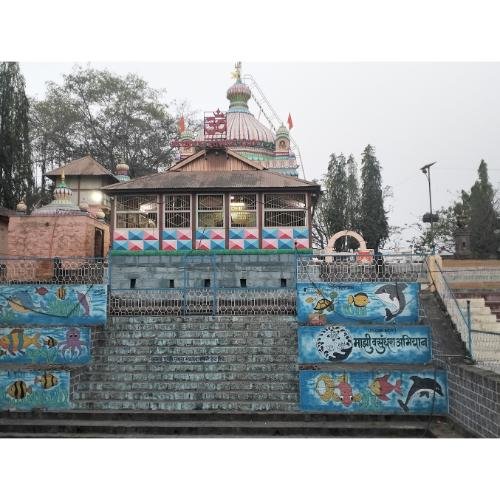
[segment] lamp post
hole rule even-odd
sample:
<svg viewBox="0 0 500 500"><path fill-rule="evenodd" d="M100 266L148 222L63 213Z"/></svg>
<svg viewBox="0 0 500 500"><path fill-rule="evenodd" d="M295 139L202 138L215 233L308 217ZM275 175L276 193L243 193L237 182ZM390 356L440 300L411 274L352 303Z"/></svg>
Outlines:
<svg viewBox="0 0 500 500"><path fill-rule="evenodd" d="M420 170L426 175L428 182L429 195L430 213L429 221L431 225L431 237L432 253L435 254L434 230L433 229L434 217L432 209L431 181L430 168L437 162L433 162L424 166ZM424 223L426 220L425 215L424 217Z"/></svg>

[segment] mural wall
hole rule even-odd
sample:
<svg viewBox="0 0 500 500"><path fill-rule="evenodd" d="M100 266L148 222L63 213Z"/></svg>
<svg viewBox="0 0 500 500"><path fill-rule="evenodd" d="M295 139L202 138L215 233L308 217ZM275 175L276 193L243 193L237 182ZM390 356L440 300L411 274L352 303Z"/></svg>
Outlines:
<svg viewBox="0 0 500 500"><path fill-rule="evenodd" d="M262 233L262 249L288 249L293 250L294 248L301 249L309 248L309 231L307 227L299 227L295 228L289 227L282 227L278 228L263 228Z"/></svg>
<svg viewBox="0 0 500 500"><path fill-rule="evenodd" d="M297 316L300 323L318 326L330 323L366 322L379 323L410 323L418 321L420 284L416 283L388 283L354 282L352 283L297 283Z"/></svg>
<svg viewBox="0 0 500 500"><path fill-rule="evenodd" d="M369 371L312 371L306 370L300 371L299 379L300 393L300 410L309 411L348 413L386 413L395 414L399 413L434 414L444 414L448 413L447 380L445 371L415 369L415 371L383 370Z"/></svg>
<svg viewBox="0 0 500 500"><path fill-rule="evenodd" d="M282 227L278 228L264 228L262 232L262 249L271 250L285 249L292 250L309 248L309 230L305 227L294 228L290 227ZM113 250L140 251L150 251L160 250L160 234L158 229L115 229L113 237ZM174 229L176 228L162 230L161 250L167 251L186 250L193 249L192 228ZM226 235L226 228L205 228L196 230L194 248L201 250L222 250L226 249L225 239ZM248 250L259 249L259 228L229 228L229 250Z"/></svg>
<svg viewBox="0 0 500 500"><path fill-rule="evenodd" d="M185 250L192 250L192 231L189 227L184 229L166 229L162 231L162 250L168 251Z"/></svg>
<svg viewBox="0 0 500 500"><path fill-rule="evenodd" d="M58 327L24 328L19 327L9 328L0 328L0 365L11 364L68 365L89 363L90 359L90 327Z"/></svg>
<svg viewBox="0 0 500 500"><path fill-rule="evenodd" d="M23 284L21 285L6 285L0 286L0 326L23 326L40 325L75 326L84 325L88 326L104 324L106 320L107 286L102 284L80 285L54 285L50 284L42 285Z"/></svg>
<svg viewBox="0 0 500 500"><path fill-rule="evenodd" d="M150 229L115 229L113 237L113 250L143 251L152 250L159 250L159 230L154 228Z"/></svg>
<svg viewBox="0 0 500 500"><path fill-rule="evenodd" d="M428 363L431 359L431 343L429 326L410 326L356 325L305 326L298 329L299 364L336 362L355 363Z"/></svg>
<svg viewBox="0 0 500 500"><path fill-rule="evenodd" d="M70 377L69 372L61 371L27 371L23 372L9 371L0 371L0 410L7 410L56 409L68 408L70 406L69 399L69 387Z"/></svg>

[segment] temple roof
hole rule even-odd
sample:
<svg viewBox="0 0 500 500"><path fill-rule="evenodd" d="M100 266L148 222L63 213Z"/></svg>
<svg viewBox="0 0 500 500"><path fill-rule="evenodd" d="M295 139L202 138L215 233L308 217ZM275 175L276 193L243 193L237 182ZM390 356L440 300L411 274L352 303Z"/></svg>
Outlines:
<svg viewBox="0 0 500 500"><path fill-rule="evenodd" d="M86 156L72 161L67 164L46 173L45 175L50 178L55 178L60 177L62 172L68 177L71 176L107 176L111 178L109 181L118 180L114 174L99 163L89 155Z"/></svg>
<svg viewBox="0 0 500 500"><path fill-rule="evenodd" d="M200 191L236 189L242 189L254 191L273 190L295 190L320 191L320 184L264 170L207 171L170 171L140 177L127 182L119 183L104 187L102 190L110 194L117 192L150 191Z"/></svg>

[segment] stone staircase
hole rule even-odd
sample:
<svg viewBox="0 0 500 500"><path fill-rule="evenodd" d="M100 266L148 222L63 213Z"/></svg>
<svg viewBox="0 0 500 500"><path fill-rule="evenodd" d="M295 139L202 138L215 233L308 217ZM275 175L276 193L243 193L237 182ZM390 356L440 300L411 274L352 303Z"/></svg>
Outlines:
<svg viewBox="0 0 500 500"><path fill-rule="evenodd" d="M484 297L478 297L474 298L458 298L457 301L462 312L465 318L467 317L467 300L470 300L471 320L472 329L477 331L472 331L472 351L473 357L480 365L493 371L500 372L500 324L497 320L497 316L488 305ZM482 331L491 333L480 333Z"/></svg>
<svg viewBox="0 0 500 500"><path fill-rule="evenodd" d="M95 338L91 365L72 375L71 399L76 410L138 410L188 411L199 410L222 411L296 411L298 401L297 326L293 316L250 316L198 317L139 316L135 317L109 317L108 326Z"/></svg>

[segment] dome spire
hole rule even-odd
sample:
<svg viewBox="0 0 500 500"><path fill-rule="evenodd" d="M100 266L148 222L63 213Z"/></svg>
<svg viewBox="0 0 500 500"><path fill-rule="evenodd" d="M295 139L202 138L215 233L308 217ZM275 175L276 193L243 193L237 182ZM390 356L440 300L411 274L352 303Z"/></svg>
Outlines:
<svg viewBox="0 0 500 500"><path fill-rule="evenodd" d="M239 60L235 65L235 70L231 74L236 81L227 91L227 97L230 102L230 104L228 112L250 112L247 104L252 95L250 88L241 80L241 68L242 66Z"/></svg>

